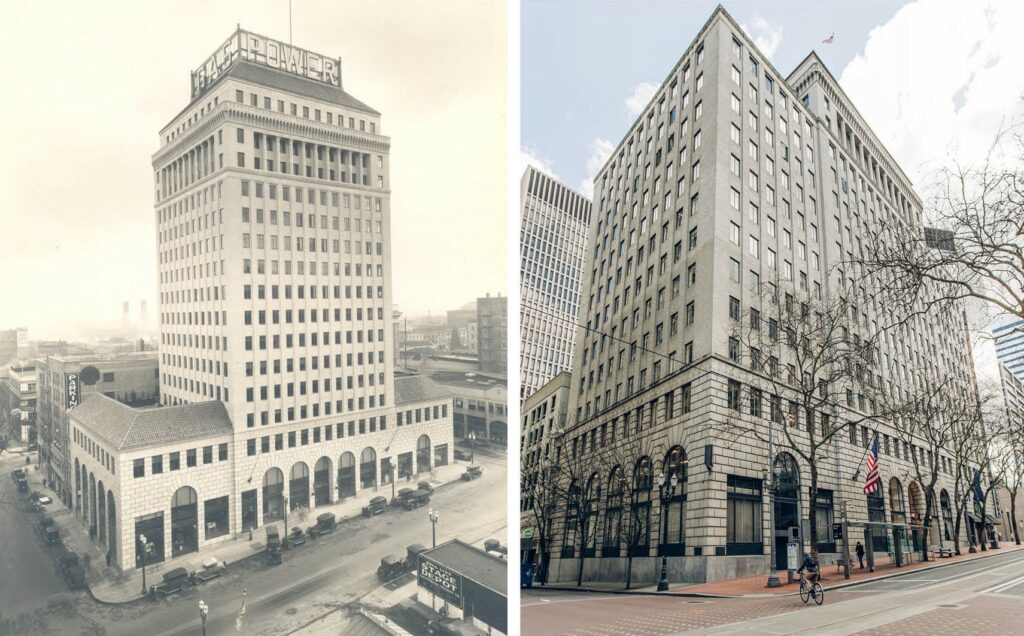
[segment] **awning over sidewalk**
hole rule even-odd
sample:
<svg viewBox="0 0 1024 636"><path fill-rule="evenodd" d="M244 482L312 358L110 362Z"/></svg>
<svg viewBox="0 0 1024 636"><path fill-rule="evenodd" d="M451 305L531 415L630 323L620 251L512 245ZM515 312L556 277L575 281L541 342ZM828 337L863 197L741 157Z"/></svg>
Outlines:
<svg viewBox="0 0 1024 636"><path fill-rule="evenodd" d="M981 523L981 519L975 513L968 511L966 513L968 517L972 522L977 523Z"/></svg>
<svg viewBox="0 0 1024 636"><path fill-rule="evenodd" d="M1000 522L997 518L991 515L986 515L986 524L991 525L998 525Z"/></svg>

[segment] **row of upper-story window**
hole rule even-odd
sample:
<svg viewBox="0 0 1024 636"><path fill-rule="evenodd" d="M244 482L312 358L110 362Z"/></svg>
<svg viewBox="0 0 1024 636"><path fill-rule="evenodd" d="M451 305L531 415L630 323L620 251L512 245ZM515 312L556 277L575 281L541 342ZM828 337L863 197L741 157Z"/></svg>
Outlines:
<svg viewBox="0 0 1024 636"><path fill-rule="evenodd" d="M253 285L247 284L243 286L243 299L247 300L256 299L262 300L267 298L266 292L268 287L270 288L272 295L277 285L272 285L268 286L263 284ZM354 298L363 299L363 294L364 286L355 286L345 285L343 298L348 299ZM370 285L365 285L365 297L367 300L374 298L373 292L374 287ZM384 299L384 287L380 285L376 286L376 298L380 299ZM335 291L340 291L336 285ZM254 287L256 293L253 295ZM353 296L353 287L355 291Z"/></svg>
<svg viewBox="0 0 1024 636"><path fill-rule="evenodd" d="M342 414L344 412L351 413L385 406L385 393L366 397L350 398L346 400L339 399L333 402L313 403L309 405L303 404L289 407L259 412L260 426L270 425L271 416L275 424L287 423L305 420L309 417L316 417ZM387 416L369 417L371 433L377 431L377 421L380 420L380 430L386 430L387 424ZM246 414L247 422L247 428L254 428L257 414L251 412ZM360 425L359 434L365 433L367 420L363 419ZM354 421L350 423L349 436L355 435ZM342 428L337 428L337 435L339 439L344 437ZM343 411L343 404L347 404L347 410ZM342 427L344 423L340 422L335 426ZM255 437L247 442L251 444ZM324 441L330 441L329 437Z"/></svg>
<svg viewBox="0 0 1024 636"><path fill-rule="evenodd" d="M274 172L279 168L280 174L289 174L289 168L292 174L309 178L326 179L332 182L344 183L350 183L354 185L371 186L371 174L341 171L319 167L314 175L312 166L305 166L304 176L298 163L289 164L283 161L276 162L270 159L264 159L258 156L254 156L252 162L253 169ZM236 155L236 166L240 168L246 168L246 152L238 151ZM376 188L384 189L384 176L377 174L376 179Z"/></svg>
<svg viewBox="0 0 1024 636"><path fill-rule="evenodd" d="M381 372L377 374L363 374L342 376L335 376L332 389L331 377L294 382L276 383L272 385L252 386L246 388L246 402L265 401L273 399L291 398L322 393L353 391L360 389L373 389L378 386L385 387L385 374Z"/></svg>
<svg viewBox="0 0 1024 636"><path fill-rule="evenodd" d="M284 334L277 334L253 336L245 336L245 351L275 349L292 348L297 334L298 346L305 346L305 333L295 334L291 332ZM364 330L345 330L344 344L366 344L385 341L385 329L376 330L368 329ZM335 331L334 344L342 344L342 331ZM316 346L316 333L312 333L310 346ZM326 335L322 342L324 346L328 345L326 334L331 332L322 332Z"/></svg>
<svg viewBox="0 0 1024 636"><path fill-rule="evenodd" d="M165 472L164 460L167 459L167 472L175 472L182 469L182 451L175 451L165 454L153 455L148 458L150 467L149 475L159 475ZM215 445L206 445L200 448L185 449L185 468L193 468L199 466L200 452L203 466L215 463ZM133 478L146 478L146 458L135 458L133 462ZM229 456L228 443L224 442L216 445L216 462L228 461Z"/></svg>
<svg viewBox="0 0 1024 636"><path fill-rule="evenodd" d="M369 129L367 129L367 121L363 118L357 118L350 115L346 117L344 113L306 106L300 106L293 102L289 102L287 110L288 114L320 122L324 121L328 124L337 124L337 126L376 134L376 122L369 121ZM277 113L286 113L286 104L285 100L264 95L262 99L255 93L249 91L248 102L250 106L258 108L262 105L263 109L269 111L275 110L275 104ZM235 93L235 102L240 103L246 103L246 92L236 88Z"/></svg>
<svg viewBox="0 0 1024 636"><path fill-rule="evenodd" d="M101 463L108 472L113 475L117 474L116 470L115 459L106 449L77 427L72 427L72 442L78 446L100 463ZM109 392L107 397L113 397L113 392Z"/></svg>

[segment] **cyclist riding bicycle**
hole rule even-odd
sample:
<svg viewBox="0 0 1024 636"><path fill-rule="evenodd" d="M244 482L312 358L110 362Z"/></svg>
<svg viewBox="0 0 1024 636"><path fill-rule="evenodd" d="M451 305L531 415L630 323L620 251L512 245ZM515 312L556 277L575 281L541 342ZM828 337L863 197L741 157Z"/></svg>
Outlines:
<svg viewBox="0 0 1024 636"><path fill-rule="evenodd" d="M806 579L809 585L819 580L819 567L817 562L813 559L809 553L805 553L803 561L797 573L802 573L806 570L807 574Z"/></svg>

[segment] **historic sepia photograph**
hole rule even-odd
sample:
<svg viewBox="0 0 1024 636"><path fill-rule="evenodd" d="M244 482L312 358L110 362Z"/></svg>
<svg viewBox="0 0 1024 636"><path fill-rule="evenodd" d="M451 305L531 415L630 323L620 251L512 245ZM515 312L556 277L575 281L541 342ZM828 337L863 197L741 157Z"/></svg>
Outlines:
<svg viewBox="0 0 1024 636"><path fill-rule="evenodd" d="M9 3L4 10L2 119L7 141L0 191L0 468L0 635L352 634L507 634L507 373L507 124L507 2L332 2L321 0L186 2Z"/></svg>
<svg viewBox="0 0 1024 636"><path fill-rule="evenodd" d="M520 515L521 632L530 636L640 634L933 634L964 630L1019 634L1024 591L1024 500L1024 73L1023 11L1018 2L709 2L521 0Z"/></svg>

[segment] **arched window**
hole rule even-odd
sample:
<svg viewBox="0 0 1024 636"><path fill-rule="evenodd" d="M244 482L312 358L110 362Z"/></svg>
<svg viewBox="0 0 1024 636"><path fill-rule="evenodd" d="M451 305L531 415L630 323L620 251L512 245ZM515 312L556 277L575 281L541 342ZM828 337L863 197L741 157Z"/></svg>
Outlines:
<svg viewBox="0 0 1024 636"><path fill-rule="evenodd" d="M645 456L638 460L634 469L634 478L633 482L634 494L630 517L626 526L627 535L626 536L627 542L633 546L633 556L649 556L650 548L650 535L651 497L653 485L653 472L651 459Z"/></svg>
<svg viewBox="0 0 1024 636"><path fill-rule="evenodd" d="M954 528L953 515L948 492L944 489L940 492L940 503L944 529L944 538L948 541L952 541Z"/></svg>
<svg viewBox="0 0 1024 636"><path fill-rule="evenodd" d="M362 488L370 488L376 486L377 481L376 468L376 451L371 447L366 447L362 452L360 462L360 484Z"/></svg>
<svg viewBox="0 0 1024 636"><path fill-rule="evenodd" d="M579 537L579 528L578 524L580 507L582 492L577 480L573 479L567 491L563 537L562 558L573 558L575 555L575 546L577 545Z"/></svg>
<svg viewBox="0 0 1024 636"><path fill-rule="evenodd" d="M584 551L584 557L594 557L596 552L596 536L597 532L599 500L601 491L600 476L595 472L588 479L583 498L584 512L581 533L583 535Z"/></svg>
<svg viewBox="0 0 1024 636"><path fill-rule="evenodd" d="M665 518L662 531L662 538L659 544L659 555L680 556L685 555L685 536L687 463L685 452L681 446L673 446L666 455L664 463L663 483L659 484L664 498L662 504Z"/></svg>
<svg viewBox="0 0 1024 636"><path fill-rule="evenodd" d="M894 523L905 523L906 518L904 498L901 483L897 478L893 477L889 482L890 507L891 521Z"/></svg>
<svg viewBox="0 0 1024 636"><path fill-rule="evenodd" d="M265 523L282 519L284 515L284 505L283 501L284 493L284 475L280 468L272 467L266 471L264 475L262 489L263 493L263 515Z"/></svg>
<svg viewBox="0 0 1024 636"><path fill-rule="evenodd" d="M620 556L620 545L622 525L622 512L623 494L625 479L621 466L615 466L610 473L608 482L605 512L604 535L602 547L602 556Z"/></svg>

